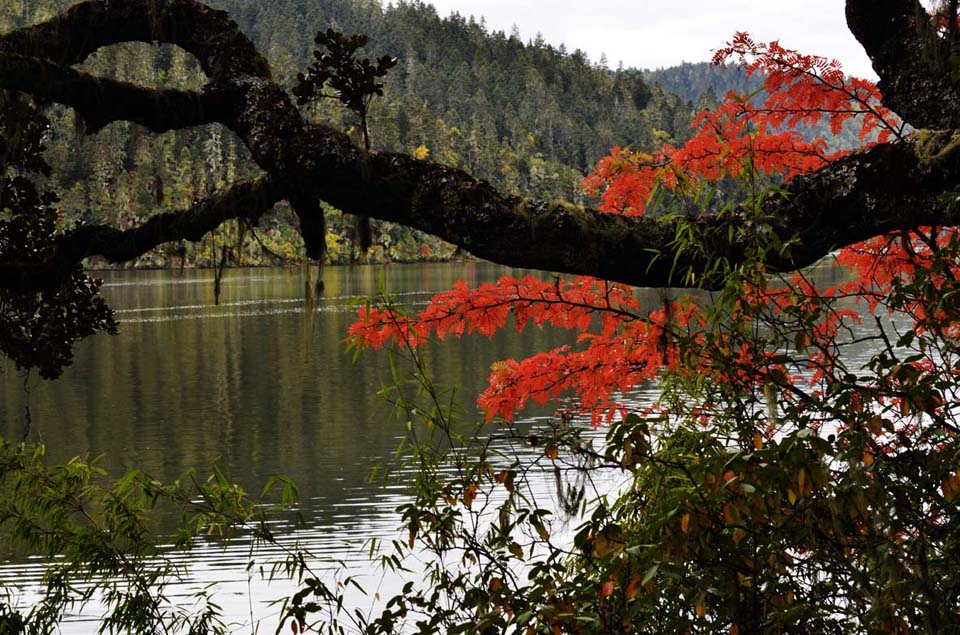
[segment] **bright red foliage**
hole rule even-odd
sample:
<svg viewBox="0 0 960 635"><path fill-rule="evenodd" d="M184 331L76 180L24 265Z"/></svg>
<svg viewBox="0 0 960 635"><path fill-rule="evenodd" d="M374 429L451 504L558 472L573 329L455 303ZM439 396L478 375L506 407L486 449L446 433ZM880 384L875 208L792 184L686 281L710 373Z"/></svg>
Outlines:
<svg viewBox="0 0 960 635"><path fill-rule="evenodd" d="M374 308L361 309L360 320L350 327L349 338L368 347L378 348L389 342L417 348L433 335L441 339L475 332L488 336L505 327L510 316L519 332L531 324L540 327L546 324L579 333L578 342L585 345L582 351L564 347L517 362L512 359L495 365L490 374L490 388L478 399L490 419L498 415L508 420L531 399L541 404L572 390L580 397L583 407L593 413L596 423L605 415L611 419L619 408L610 398L616 392L626 392L641 382L655 377L663 367L675 363L675 350L665 342L665 324L685 326L696 320L699 312L693 305L672 304L643 317L636 299L629 287L585 277L569 281L546 282L527 275L521 279L506 277L472 290L461 280L449 291L436 295L428 307L414 318L393 311Z"/></svg>
<svg viewBox="0 0 960 635"><path fill-rule="evenodd" d="M749 74L764 72L764 91L767 96L763 106L761 123L773 130L783 127L794 128L800 125L816 125L825 119L829 121L833 134L839 134L844 123L859 117L860 127L860 139L864 140L875 131L879 132L877 141L883 143L903 133L902 125L897 117L881 103L881 96L875 84L866 80L845 76L838 61L785 49L777 42L757 45L747 33L737 33L733 40L715 54L713 63L722 64L732 59L744 66Z"/></svg>
<svg viewBox="0 0 960 635"><path fill-rule="evenodd" d="M902 125L893 113L882 105L877 87L866 80L845 77L838 62L783 48L777 43L757 44L745 33L738 33L733 40L715 54L713 63L720 65L732 60L744 66L749 75L759 72L764 75L763 104L754 104L758 96L729 93L720 107L700 114L693 123L696 133L683 147L666 146L652 155L616 147L583 182L587 192L601 195L603 211L642 216L657 185L671 189L707 181L717 182L726 177L739 178L749 168L770 175L781 175L787 179L798 174L818 170L847 152L831 151L823 138L807 140L798 128L816 126L826 119L834 135L849 121L859 122L859 139L867 145L903 135Z"/></svg>
<svg viewBox="0 0 960 635"><path fill-rule="evenodd" d="M572 392L596 425L622 412L618 398L665 369L697 367L687 358L681 366L671 333L684 332L698 342L696 332L706 324L705 311L692 301L671 302L645 315L630 288L590 278L547 282L528 276L521 279L507 277L472 290L462 281L435 298L417 317L379 308L365 308L349 331L351 339L362 346L380 347L388 342L417 347L433 336L442 339L476 332L488 336L505 327L512 316L516 329L547 325L578 332L577 343L521 360L508 360L493 365L487 390L478 399L489 420L499 416L508 421L531 400L541 404ZM821 168L846 152L831 151L824 139L807 139L797 128L827 121L835 135L851 121L859 125L859 139L868 145L904 135L903 125L881 102L878 88L868 81L845 77L838 62L785 49L777 43L757 44L745 33L740 33L714 56L715 65L731 61L744 65L749 73L763 73L763 102L755 105L759 96L728 94L720 107L696 117L694 137L681 147L666 146L649 154L616 146L584 181L584 189L601 197L602 211L641 216L656 189L682 190L755 172L785 179ZM879 239L844 250L838 261L859 273L859 279L821 292L799 275L782 288L747 288L737 309L748 315L760 305L807 318L815 326L798 339L798 348L810 346L807 380L815 384L832 372L832 345L845 320L860 319L853 310L821 312L817 299L852 294L877 296L911 265L904 250L914 249L915 239ZM732 355L734 368L711 369L712 352L704 349L698 371L706 381L742 382L761 387L772 374L787 375L772 351L746 348ZM723 338L708 345L725 348Z"/></svg>

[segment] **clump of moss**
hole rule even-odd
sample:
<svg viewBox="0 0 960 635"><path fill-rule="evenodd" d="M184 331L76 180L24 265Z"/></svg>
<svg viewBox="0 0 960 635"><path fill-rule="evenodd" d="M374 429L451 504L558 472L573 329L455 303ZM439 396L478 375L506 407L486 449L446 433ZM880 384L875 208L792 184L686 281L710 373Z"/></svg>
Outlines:
<svg viewBox="0 0 960 635"><path fill-rule="evenodd" d="M917 132L916 151L918 158L924 163L930 165L941 163L949 158L960 149L960 133L953 130L934 130L922 129Z"/></svg>

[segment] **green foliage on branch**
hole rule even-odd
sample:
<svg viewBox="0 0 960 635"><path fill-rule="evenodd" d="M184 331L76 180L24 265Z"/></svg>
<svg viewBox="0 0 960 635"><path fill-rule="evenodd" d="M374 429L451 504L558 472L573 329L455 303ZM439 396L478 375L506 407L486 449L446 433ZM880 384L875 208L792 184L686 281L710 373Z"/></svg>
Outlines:
<svg viewBox="0 0 960 635"><path fill-rule="evenodd" d="M192 596L193 607L184 607L182 602L167 596L170 586L183 579L187 572L176 554L197 545L226 540L241 533L252 537L255 545L269 544L284 551L284 561L275 564L276 573L295 575L305 567L304 555L276 543L267 516L297 504L297 489L286 479L271 480L258 497L250 497L217 469L204 481L189 473L173 483L161 483L138 471L131 472L117 480L110 480L94 460L78 457L59 465L46 465L43 445L8 442L0 438L0 560L40 555L48 559L43 579L44 590L30 606L13 606L13 589L0 580L0 634L9 635L56 633L65 614L90 602L98 602L103 610L98 632L173 632L216 634L231 631L214 598L205 589ZM178 518L176 526L163 526L157 518Z"/></svg>
<svg viewBox="0 0 960 635"><path fill-rule="evenodd" d="M315 39L318 48L314 53L315 60L307 69L307 74L298 73L298 82L292 91L298 98L300 106L326 96L324 90L328 85L335 92L332 96L365 121L371 100L376 96L383 96L383 85L381 81L399 61L389 56L382 56L372 63L368 58L356 58L357 51L367 45L368 39L367 35L355 34L349 37L333 29L318 33Z"/></svg>
<svg viewBox="0 0 960 635"><path fill-rule="evenodd" d="M116 326L112 312L99 295L99 282L90 278L78 266L64 275L56 286L26 291L7 289L0 292L0 352L13 360L19 370L37 369L44 378L52 379L60 375L73 359L73 346L78 340L100 331L115 332ZM26 270L32 264L41 264L53 255L60 232L56 208L57 197L52 193L39 190L33 179L50 175L50 168L43 157L44 139L50 123L28 101L0 91L0 260L21 263Z"/></svg>
<svg viewBox="0 0 960 635"><path fill-rule="evenodd" d="M957 633L960 620L960 413L955 398L960 360L958 272L960 237L954 232L931 227L880 238L843 252L842 263L861 273L820 290L805 273L772 277L762 265L767 251L787 248L762 228L762 193L743 204L757 206L750 260L734 267L719 259L715 270L727 284L707 301L693 297L679 302L662 338L662 354L678 361L659 374L660 397L652 407L637 406L608 428L604 443L564 412L550 429L531 429L506 422L485 432L432 383L421 347L413 332L393 355L408 359L415 379L388 391L403 419L416 415L401 451L417 469L415 499L402 508L407 544L395 544L395 557L428 558L426 573L393 598L365 632L531 633L671 633L788 634ZM535 482L547 464L556 467L559 508L537 499ZM587 511L572 537L563 537L562 509ZM584 495L582 483L594 480L608 484ZM676 248L696 248L696 233ZM699 307L695 321L680 307Z"/></svg>

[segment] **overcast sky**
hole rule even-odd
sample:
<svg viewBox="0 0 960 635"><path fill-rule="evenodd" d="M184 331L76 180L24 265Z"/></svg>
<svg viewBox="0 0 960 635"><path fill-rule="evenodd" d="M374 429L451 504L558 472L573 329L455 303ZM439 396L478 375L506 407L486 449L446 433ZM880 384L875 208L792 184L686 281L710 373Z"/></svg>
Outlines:
<svg viewBox="0 0 960 635"><path fill-rule="evenodd" d="M680 0L673 2L655 2L648 0L446 0L427 0L443 17L454 11L485 18L488 28L508 32L516 24L525 41L540 33L553 45L565 44L569 50L584 49L595 62L605 52L612 67L622 60L625 65L641 68L657 68L688 62L705 61L737 31L746 30L758 41L780 40L783 46L840 60L848 74L875 79L868 58L845 26L844 0Z"/></svg>

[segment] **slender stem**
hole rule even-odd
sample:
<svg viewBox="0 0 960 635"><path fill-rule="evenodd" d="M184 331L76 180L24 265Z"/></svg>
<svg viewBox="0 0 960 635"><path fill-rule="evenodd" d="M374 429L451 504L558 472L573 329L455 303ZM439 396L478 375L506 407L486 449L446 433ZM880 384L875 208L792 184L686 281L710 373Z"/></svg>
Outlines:
<svg viewBox="0 0 960 635"><path fill-rule="evenodd" d="M960 8L960 0L949 0L947 15L947 40L950 54L953 55L958 46L958 17L958 8Z"/></svg>
<svg viewBox="0 0 960 635"><path fill-rule="evenodd" d="M367 120L367 110L365 106L364 108L359 111L362 132L365 150L369 153L371 148L368 129Z"/></svg>

